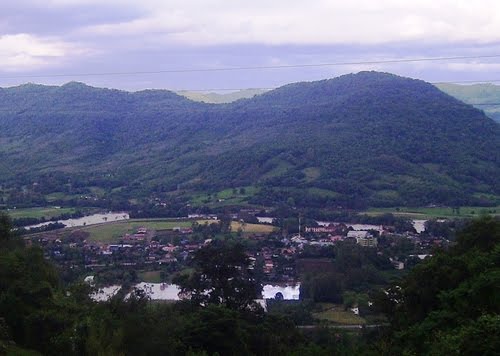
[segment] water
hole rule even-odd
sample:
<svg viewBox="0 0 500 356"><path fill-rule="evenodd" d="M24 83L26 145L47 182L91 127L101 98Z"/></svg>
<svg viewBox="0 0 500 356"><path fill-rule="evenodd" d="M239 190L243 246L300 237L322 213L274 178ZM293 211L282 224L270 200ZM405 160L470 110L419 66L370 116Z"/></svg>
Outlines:
<svg viewBox="0 0 500 356"><path fill-rule="evenodd" d="M381 225L361 224L356 224L346 223L344 224L348 227L352 227L354 230L358 231L375 230L381 232L383 231ZM425 222L428 220L412 220L413 225L418 234L422 232L425 231ZM317 221L318 225L323 226L327 226L331 224L338 224L335 222L321 221Z"/></svg>
<svg viewBox="0 0 500 356"><path fill-rule="evenodd" d="M355 231L357 231L376 230L377 231L381 230L381 225L362 224L350 223L342 223L344 224L348 227L352 227ZM319 226L328 226L331 224L335 225L339 224L338 222L322 221L315 221L317 222Z"/></svg>
<svg viewBox="0 0 500 356"><path fill-rule="evenodd" d="M103 302L108 300L118 293L118 292L121 288L122 287L118 285L114 285L112 286L104 287L93 293L90 296L93 300L99 302Z"/></svg>
<svg viewBox="0 0 500 356"><path fill-rule="evenodd" d="M176 301L180 300L179 295L180 289L176 284L158 283L148 283L142 282L134 286L135 288L142 289L151 300L157 300ZM300 292L300 284L290 285L272 285L268 284L263 286L263 299L274 299L277 292L281 292L283 295L285 300L299 300ZM92 299L96 301L105 301L111 298L120 290L121 286L115 285L112 286L100 288L97 292L91 295ZM126 298L130 297L130 293L125 297Z"/></svg>
<svg viewBox="0 0 500 356"><path fill-rule="evenodd" d="M263 299L274 299L277 292L281 292L285 300L299 300L300 294L300 284L280 286L276 285L271 285L267 284L269 285L264 285L262 293L263 295Z"/></svg>
<svg viewBox="0 0 500 356"><path fill-rule="evenodd" d="M143 290L148 297L152 300L180 300L178 294L180 293L180 289L177 285L173 284L161 283L147 283L143 282L134 286L135 288Z"/></svg>
<svg viewBox="0 0 500 356"><path fill-rule="evenodd" d="M25 229L29 230L33 228L43 227L56 222L61 223L65 225L65 227L74 227L92 225L103 223L110 222L125 220L130 218L128 213L124 212L109 212L107 213L95 214L87 216L81 218L62 220L45 222L40 224L26 226Z"/></svg>

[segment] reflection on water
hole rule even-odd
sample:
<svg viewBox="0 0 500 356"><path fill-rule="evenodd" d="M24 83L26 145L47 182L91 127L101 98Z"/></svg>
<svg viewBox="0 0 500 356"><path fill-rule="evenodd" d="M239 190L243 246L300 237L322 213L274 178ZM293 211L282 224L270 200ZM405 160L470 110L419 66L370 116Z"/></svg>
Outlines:
<svg viewBox="0 0 500 356"><path fill-rule="evenodd" d="M143 290L148 297L152 300L180 300L179 295L180 290L178 286L174 284L160 283L147 283L144 282L134 285L135 288ZM273 299L279 291L282 294L285 300L299 300L300 292L300 284L290 285L272 285L268 284L263 286L263 299ZM92 299L96 301L105 301L112 297L120 290L121 286L115 285L112 286L100 288L97 292L91 295ZM126 297L126 298L130 296L130 292Z"/></svg>
<svg viewBox="0 0 500 356"><path fill-rule="evenodd" d="M262 294L264 299L271 299L275 298L276 294L279 292L282 294L285 300L299 300L300 294L300 284L292 285L280 286L268 285L264 285Z"/></svg>
<svg viewBox="0 0 500 356"><path fill-rule="evenodd" d="M92 225L103 223L110 222L125 220L130 218L128 213L124 212L111 212L107 213L95 214L80 218L63 220L54 221L50 221L39 224L27 226L24 228L28 229L41 227L46 226L55 222L64 224L66 228L67 227L74 227Z"/></svg>

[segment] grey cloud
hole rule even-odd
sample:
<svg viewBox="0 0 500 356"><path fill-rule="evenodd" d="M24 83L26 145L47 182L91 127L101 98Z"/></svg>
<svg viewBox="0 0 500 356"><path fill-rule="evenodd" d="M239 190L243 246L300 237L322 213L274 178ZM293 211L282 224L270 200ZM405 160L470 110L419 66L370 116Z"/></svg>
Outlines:
<svg viewBox="0 0 500 356"><path fill-rule="evenodd" d="M124 22L133 20L144 15L140 10L127 7L118 8L101 4L99 7L84 4L71 6L47 7L38 3L22 1L16 2L5 1L0 3L0 30L2 35L9 34L28 33L40 36L48 35L53 36L57 35L63 37L69 32L84 26Z"/></svg>

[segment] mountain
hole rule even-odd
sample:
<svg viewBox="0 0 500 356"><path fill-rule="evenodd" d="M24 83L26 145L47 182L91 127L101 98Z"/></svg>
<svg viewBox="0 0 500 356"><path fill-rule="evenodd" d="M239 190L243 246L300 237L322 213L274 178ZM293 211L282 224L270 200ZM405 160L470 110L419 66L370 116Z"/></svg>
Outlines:
<svg viewBox="0 0 500 356"><path fill-rule="evenodd" d="M457 85L459 84L437 84L436 86L441 90L457 98L482 110L490 117L500 123L500 86L491 84ZM495 105L484 105L484 103L489 103Z"/></svg>
<svg viewBox="0 0 500 356"><path fill-rule="evenodd" d="M186 91L179 91L176 93L194 101L218 104L235 102L237 100L251 98L257 95L265 94L269 90L261 89L246 89L228 93L223 94L211 92L207 93L200 92Z"/></svg>
<svg viewBox="0 0 500 356"><path fill-rule="evenodd" d="M288 203L303 206L345 206L349 207L439 204L475 204L496 203L500 192L500 126L482 112L446 94L426 82L375 72L362 72L328 80L290 84L255 97L219 105L195 102L169 91L149 90L131 93L117 90L92 88L81 83L69 83L60 87L29 84L17 87L0 89L0 182L6 192L33 191L43 196L54 192L79 193L100 189L110 197L131 199L161 195L219 191L228 188L253 186L258 188L249 202L264 204Z"/></svg>

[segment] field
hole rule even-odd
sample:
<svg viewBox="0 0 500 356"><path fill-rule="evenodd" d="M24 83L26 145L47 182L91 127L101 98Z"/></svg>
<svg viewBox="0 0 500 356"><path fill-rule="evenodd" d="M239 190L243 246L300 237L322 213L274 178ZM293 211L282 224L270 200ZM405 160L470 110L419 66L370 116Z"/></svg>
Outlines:
<svg viewBox="0 0 500 356"><path fill-rule="evenodd" d="M145 227L149 229L156 230L171 229L175 227L191 227L192 223L191 221L177 221L154 219L149 220L147 219L138 219L134 220L131 220L94 225L79 229L90 233L89 240L110 243L116 241L127 233L133 233L138 227Z"/></svg>
<svg viewBox="0 0 500 356"><path fill-rule="evenodd" d="M275 226L260 224L243 223L235 221L231 221L231 231L237 233L240 227L243 233L252 233L259 234L257 233L267 234L271 233L277 229ZM197 222L200 224L204 224L206 223L210 224L216 222L215 220L198 220Z"/></svg>
<svg viewBox="0 0 500 356"><path fill-rule="evenodd" d="M9 214L12 219L25 218L40 218L44 217L48 219L67 213L72 213L76 212L74 208L63 208L46 207L42 208L36 208L16 209L12 209L5 211Z"/></svg>
<svg viewBox="0 0 500 356"><path fill-rule="evenodd" d="M160 275L160 271L147 271L143 272L139 272L138 274L139 278L142 282L153 283L161 283L162 281Z"/></svg>
<svg viewBox="0 0 500 356"><path fill-rule="evenodd" d="M494 207L461 207L457 210L450 207L434 207L412 208L403 207L397 208L373 208L366 211L364 213L372 216L381 215L387 213L391 213L398 216L403 216L415 219L449 218L470 218L477 217L483 214L487 214L499 216L500 214L500 206Z"/></svg>
<svg viewBox="0 0 500 356"><path fill-rule="evenodd" d="M277 229L276 227L268 225L258 224L249 224L247 223L243 224L239 222L233 221L231 224L231 229L233 232L237 232L241 227L243 233L258 233L267 234L271 233Z"/></svg>
<svg viewBox="0 0 500 356"><path fill-rule="evenodd" d="M313 313L313 317L321 321L331 322L331 323L347 325L361 324L365 324L366 320L349 310L346 311L342 306L338 306L333 304L325 303L321 303L323 309L321 312Z"/></svg>
<svg viewBox="0 0 500 356"><path fill-rule="evenodd" d="M213 194L201 193L195 194L191 199L191 203L198 206L202 205L206 205L212 207L218 207L232 205L247 205L246 200L250 197L256 194L258 188L251 186L246 187L238 188L233 189L231 188L223 190Z"/></svg>
<svg viewBox="0 0 500 356"><path fill-rule="evenodd" d="M52 203L56 201L69 201L69 200L78 198L82 195L78 194L74 195L68 194L61 192L55 192L53 193L52 193L45 195L45 198L47 202Z"/></svg>

